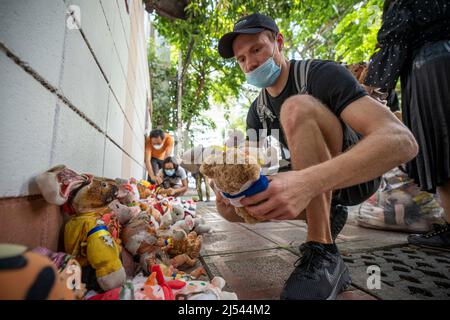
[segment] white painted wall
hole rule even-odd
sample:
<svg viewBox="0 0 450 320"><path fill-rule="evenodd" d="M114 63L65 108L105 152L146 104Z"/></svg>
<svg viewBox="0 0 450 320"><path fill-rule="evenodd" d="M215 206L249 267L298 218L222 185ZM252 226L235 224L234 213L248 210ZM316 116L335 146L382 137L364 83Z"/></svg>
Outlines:
<svg viewBox="0 0 450 320"><path fill-rule="evenodd" d="M142 2L138 0L128 0L128 12L124 0L0 0L0 198L24 196L39 193L33 179L36 175L57 164L64 164L78 172L113 178L144 177L144 136L147 120L150 94L147 58L147 17ZM67 28L67 10L69 5L76 5L81 12L80 29Z"/></svg>

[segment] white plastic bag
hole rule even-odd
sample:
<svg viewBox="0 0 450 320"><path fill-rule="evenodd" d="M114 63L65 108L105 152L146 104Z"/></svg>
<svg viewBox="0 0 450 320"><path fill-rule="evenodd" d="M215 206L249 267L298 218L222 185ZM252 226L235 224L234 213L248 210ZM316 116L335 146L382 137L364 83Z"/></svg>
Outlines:
<svg viewBox="0 0 450 320"><path fill-rule="evenodd" d="M420 190L420 189L407 175L397 168L396 168L383 175L382 183L378 191L371 197L361 205L357 217L358 224L364 227L386 230L393 230L416 233L428 231L433 223L442 223L442 218L443 210L440 206L438 201L437 196Z"/></svg>

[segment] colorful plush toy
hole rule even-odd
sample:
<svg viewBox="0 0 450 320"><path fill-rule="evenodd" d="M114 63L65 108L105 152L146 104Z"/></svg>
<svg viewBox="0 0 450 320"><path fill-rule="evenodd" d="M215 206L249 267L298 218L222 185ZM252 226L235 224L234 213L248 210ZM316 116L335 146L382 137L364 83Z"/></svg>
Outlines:
<svg viewBox="0 0 450 320"><path fill-rule="evenodd" d="M74 194L74 191L88 184L92 181L93 176L88 174L79 174L63 165L58 165L38 175L36 179L37 184L43 196L47 202L57 205L63 205L69 201L70 196Z"/></svg>
<svg viewBox="0 0 450 320"><path fill-rule="evenodd" d="M106 206L117 197L119 189L116 181L87 174L78 174L61 164L37 176L36 180L45 199L51 203L62 205L64 210L72 216L65 226L64 237L65 251L76 258L82 267L90 265L95 269L98 283L103 290L107 290L121 286L125 280L125 272L119 257L120 251L119 241L120 225L116 219L110 215L111 209ZM110 231L114 234L113 238Z"/></svg>
<svg viewBox="0 0 450 320"><path fill-rule="evenodd" d="M117 200L112 201L108 206L112 211L115 215L120 224L123 225L127 224L132 218L136 216L141 212L141 208L138 206L128 206L121 204L119 200L115 199Z"/></svg>
<svg viewBox="0 0 450 320"><path fill-rule="evenodd" d="M86 286L81 280L82 269L79 263L71 256L63 252L54 252L44 247L37 247L31 250L33 252L46 257L50 259L58 270L59 277L73 293L75 298L79 300L83 299L86 292Z"/></svg>
<svg viewBox="0 0 450 320"><path fill-rule="evenodd" d="M152 268L152 272L150 276L146 277L139 273L132 281L134 291L133 295L136 300L237 300L237 296L235 293L223 291L223 287L225 286L225 280L220 277L215 277L210 281L205 281L177 279L168 280L164 275L159 265L157 265Z"/></svg>
<svg viewBox="0 0 450 320"><path fill-rule="evenodd" d="M102 219L102 216L112 211L107 205L117 196L118 186L114 180L94 177L91 183L78 190L73 198L72 203L75 213L67 223L65 227L64 237L65 251L73 256L80 262L81 266L91 265L95 270L98 283L102 289L106 291L121 286L124 282L126 277L125 272L120 259L120 248L118 243L116 242Z"/></svg>
<svg viewBox="0 0 450 320"><path fill-rule="evenodd" d="M148 181L142 180L140 182L136 184L139 193L140 199L146 199L154 194L153 190L154 189L150 187L152 186Z"/></svg>
<svg viewBox="0 0 450 320"><path fill-rule="evenodd" d="M247 197L263 191L267 188L269 183L267 178L261 174L261 168L256 159L243 150L235 148L230 148L222 152L216 153L206 158L200 169L201 172L213 180L216 188L225 198L229 199L231 203L235 208L236 214L243 218L246 223L255 223L259 221L254 217L241 205L240 200Z"/></svg>
<svg viewBox="0 0 450 320"><path fill-rule="evenodd" d="M123 243L126 249L134 256L138 255L139 256L146 254L147 255L154 255L158 248L156 242L157 242L156 231L157 229L151 219L151 216L145 213L146 212L141 212L139 215L130 220L124 227L122 231L122 237Z"/></svg>
<svg viewBox="0 0 450 320"><path fill-rule="evenodd" d="M192 231L195 231L198 235L208 233L211 231L211 227L207 225L204 219L200 217L194 218L190 215L186 215L184 219L180 220L179 220L170 226L170 230L173 230L174 232L178 230L182 230L187 234Z"/></svg>
<svg viewBox="0 0 450 320"><path fill-rule="evenodd" d="M232 292L223 291L225 284L225 280L221 277L215 276L210 282L202 281L188 281L184 287L179 290L175 291L175 299L178 300L239 300L236 294Z"/></svg>
<svg viewBox="0 0 450 320"><path fill-rule="evenodd" d="M117 178L115 179L118 185L118 192L116 197L120 202L121 203L126 205L135 202L139 200L139 195L137 194L136 196L133 186L126 180L125 180Z"/></svg>
<svg viewBox="0 0 450 320"><path fill-rule="evenodd" d="M20 245L8 244L0 244L0 300L71 300L75 299L74 293L66 284L67 279L60 276L57 269L49 258L34 252L28 251L26 247Z"/></svg>
<svg viewBox="0 0 450 320"><path fill-rule="evenodd" d="M207 225L204 219L200 217L197 217L193 219L194 221L194 226L193 231L200 235L205 234L211 232L211 226Z"/></svg>
<svg viewBox="0 0 450 320"><path fill-rule="evenodd" d="M158 244L162 250L168 253L172 256L176 256L182 254L187 254L191 258L197 258L199 255L203 239L202 235L198 235L192 230L186 237L182 239L168 238L167 239L161 238L158 239Z"/></svg>

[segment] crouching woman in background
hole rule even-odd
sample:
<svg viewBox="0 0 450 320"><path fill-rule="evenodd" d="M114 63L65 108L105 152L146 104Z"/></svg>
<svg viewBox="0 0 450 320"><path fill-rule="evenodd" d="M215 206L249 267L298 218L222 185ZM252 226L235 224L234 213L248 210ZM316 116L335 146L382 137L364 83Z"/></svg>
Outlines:
<svg viewBox="0 0 450 320"><path fill-rule="evenodd" d="M175 161L173 157L167 157L163 162L162 168L158 174L162 181L160 186L164 189L162 193L171 196L181 196L185 194L188 189L188 183L186 171Z"/></svg>

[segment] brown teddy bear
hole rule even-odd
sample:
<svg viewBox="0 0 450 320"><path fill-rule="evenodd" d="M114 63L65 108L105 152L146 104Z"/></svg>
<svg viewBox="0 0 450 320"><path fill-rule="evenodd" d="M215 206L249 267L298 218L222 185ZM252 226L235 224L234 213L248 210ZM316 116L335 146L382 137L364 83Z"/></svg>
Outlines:
<svg viewBox="0 0 450 320"><path fill-rule="evenodd" d="M180 239L174 238L159 238L157 243L162 250L170 254L170 256L177 256L185 254L192 259L196 259L199 255L203 239L202 235L197 235L195 231L191 231L187 236ZM192 266L196 262L189 261L187 264Z"/></svg>
<svg viewBox="0 0 450 320"><path fill-rule="evenodd" d="M249 213L240 203L241 199L255 194L264 190L268 187L268 181L266 177L261 174L261 168L256 158L249 154L249 152L238 148L226 148L225 151L216 152L205 159L200 168L202 173L212 179L216 188L221 192L224 197L229 199L231 204L235 206L235 210L237 215L243 218L246 223L255 223L259 221Z"/></svg>

